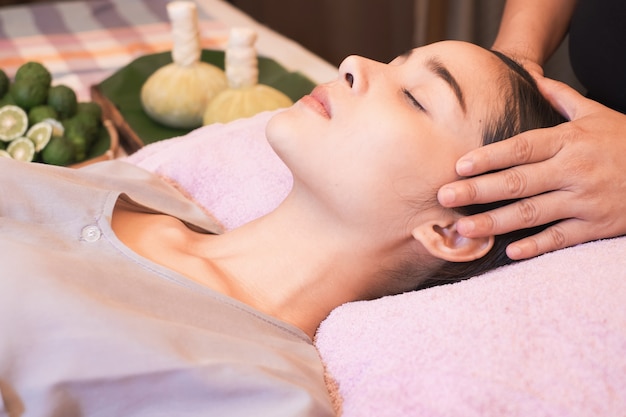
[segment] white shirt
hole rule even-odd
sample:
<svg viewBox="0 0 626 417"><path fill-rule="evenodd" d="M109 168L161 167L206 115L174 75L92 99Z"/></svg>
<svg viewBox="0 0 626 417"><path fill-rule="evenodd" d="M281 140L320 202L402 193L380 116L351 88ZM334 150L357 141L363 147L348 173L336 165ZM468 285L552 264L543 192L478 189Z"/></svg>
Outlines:
<svg viewBox="0 0 626 417"><path fill-rule="evenodd" d="M0 391L0 416L231 416L331 416L333 412L323 378L323 367L311 340L303 331L203 286L134 253L117 239L110 226L114 204L122 193L139 205L178 217L199 231L218 232L215 221L153 174L121 161L102 162L79 170L6 160L0 160Z"/></svg>

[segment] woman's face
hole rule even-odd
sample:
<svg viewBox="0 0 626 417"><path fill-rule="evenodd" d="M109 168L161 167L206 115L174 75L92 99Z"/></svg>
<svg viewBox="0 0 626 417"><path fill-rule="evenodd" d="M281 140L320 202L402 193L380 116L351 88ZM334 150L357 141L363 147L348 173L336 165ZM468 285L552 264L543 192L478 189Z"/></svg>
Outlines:
<svg viewBox="0 0 626 417"><path fill-rule="evenodd" d="M339 76L336 81L317 87L312 93L272 119L267 128L268 141L294 174L294 186L316 195L318 199L350 219L357 217L367 220L368 210L374 219L395 219L399 210L415 211L415 201L434 201L437 188L456 178L454 166L460 156L480 145L484 124L495 118L502 110L497 86L504 67L499 59L480 47L462 42L446 41L419 48L386 64L354 56L346 58L339 68Z"/></svg>

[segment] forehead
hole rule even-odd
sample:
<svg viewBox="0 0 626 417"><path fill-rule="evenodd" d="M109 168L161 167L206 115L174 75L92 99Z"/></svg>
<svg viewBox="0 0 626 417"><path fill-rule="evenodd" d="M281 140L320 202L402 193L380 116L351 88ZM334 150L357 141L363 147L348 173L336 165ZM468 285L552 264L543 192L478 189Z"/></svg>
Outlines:
<svg viewBox="0 0 626 417"><path fill-rule="evenodd" d="M402 55L406 59L415 59L421 61L426 61L435 59L444 63L450 70L454 72L455 77L462 78L466 75L471 76L484 76L486 80L490 79L493 81L506 67L502 61L494 54L490 51L481 47L467 42L459 41L441 41L421 47L413 49Z"/></svg>
<svg viewBox="0 0 626 417"><path fill-rule="evenodd" d="M486 86L497 86L507 68L496 55L484 48L467 42L455 41L442 41L419 48L414 49L411 53L411 57L425 64L434 61L442 63L463 88L470 89L474 86L478 91Z"/></svg>
<svg viewBox="0 0 626 417"><path fill-rule="evenodd" d="M481 47L470 43L458 41L442 41L412 50L403 56L403 59L427 68L433 72L437 72L438 67L441 67L450 74L469 102L479 102L483 101L492 102L500 96L498 92L503 88L503 76L507 70L506 65L493 53Z"/></svg>

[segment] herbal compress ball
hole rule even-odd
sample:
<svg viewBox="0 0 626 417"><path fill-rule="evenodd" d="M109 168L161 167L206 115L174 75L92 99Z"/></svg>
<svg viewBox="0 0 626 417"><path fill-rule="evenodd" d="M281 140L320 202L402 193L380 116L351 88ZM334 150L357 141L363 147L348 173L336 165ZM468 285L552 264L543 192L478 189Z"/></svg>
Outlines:
<svg viewBox="0 0 626 417"><path fill-rule="evenodd" d="M258 83L258 59L254 44L256 40L256 33L250 28L233 28L230 33L228 46L225 53L225 69L228 82L228 88L220 92L210 101L203 118L203 124L205 125L217 122L225 123L240 118L250 117L263 111L268 111L290 106L294 103L289 97L280 91L270 86Z"/></svg>
<svg viewBox="0 0 626 417"><path fill-rule="evenodd" d="M173 62L160 68L149 77L142 87L140 96L143 109L153 120L170 127L192 129L202 125L202 117L209 101L219 92L227 88L226 77L223 70L213 65L200 61L201 48L196 5L189 1L176 1L168 4L167 9L172 25L173 48L172 53Z"/></svg>

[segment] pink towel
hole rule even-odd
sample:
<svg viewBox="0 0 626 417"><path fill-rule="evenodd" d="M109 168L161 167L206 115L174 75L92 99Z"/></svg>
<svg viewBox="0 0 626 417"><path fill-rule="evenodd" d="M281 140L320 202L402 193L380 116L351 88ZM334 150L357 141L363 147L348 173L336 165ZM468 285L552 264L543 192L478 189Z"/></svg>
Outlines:
<svg viewBox="0 0 626 417"><path fill-rule="evenodd" d="M577 246L505 267L464 282L367 302L349 303L337 309L321 324L315 342L327 369L330 389L346 417L456 416L463 417L548 417L626 417L626 237ZM225 125L212 125L198 129L183 137L155 143L131 155L127 160L157 173L175 185L230 229L268 212L284 198L291 186L291 175L269 146L264 135L265 125L272 113L265 113Z"/></svg>
<svg viewBox="0 0 626 417"><path fill-rule="evenodd" d="M274 152L265 138L265 127L269 118L280 110L258 114L250 118L238 120L228 124L214 124L197 129L186 135L181 137L153 143L128 156L125 160L157 174L175 186L220 221L227 231L271 211L284 199L291 188L292 182L291 173Z"/></svg>
<svg viewBox="0 0 626 417"><path fill-rule="evenodd" d="M626 417L626 237L577 246L505 267L463 282L366 302L349 303L335 310L319 327L316 343L330 376L338 386L336 394L342 401L343 417L453 416L464 417L542 416Z"/></svg>

